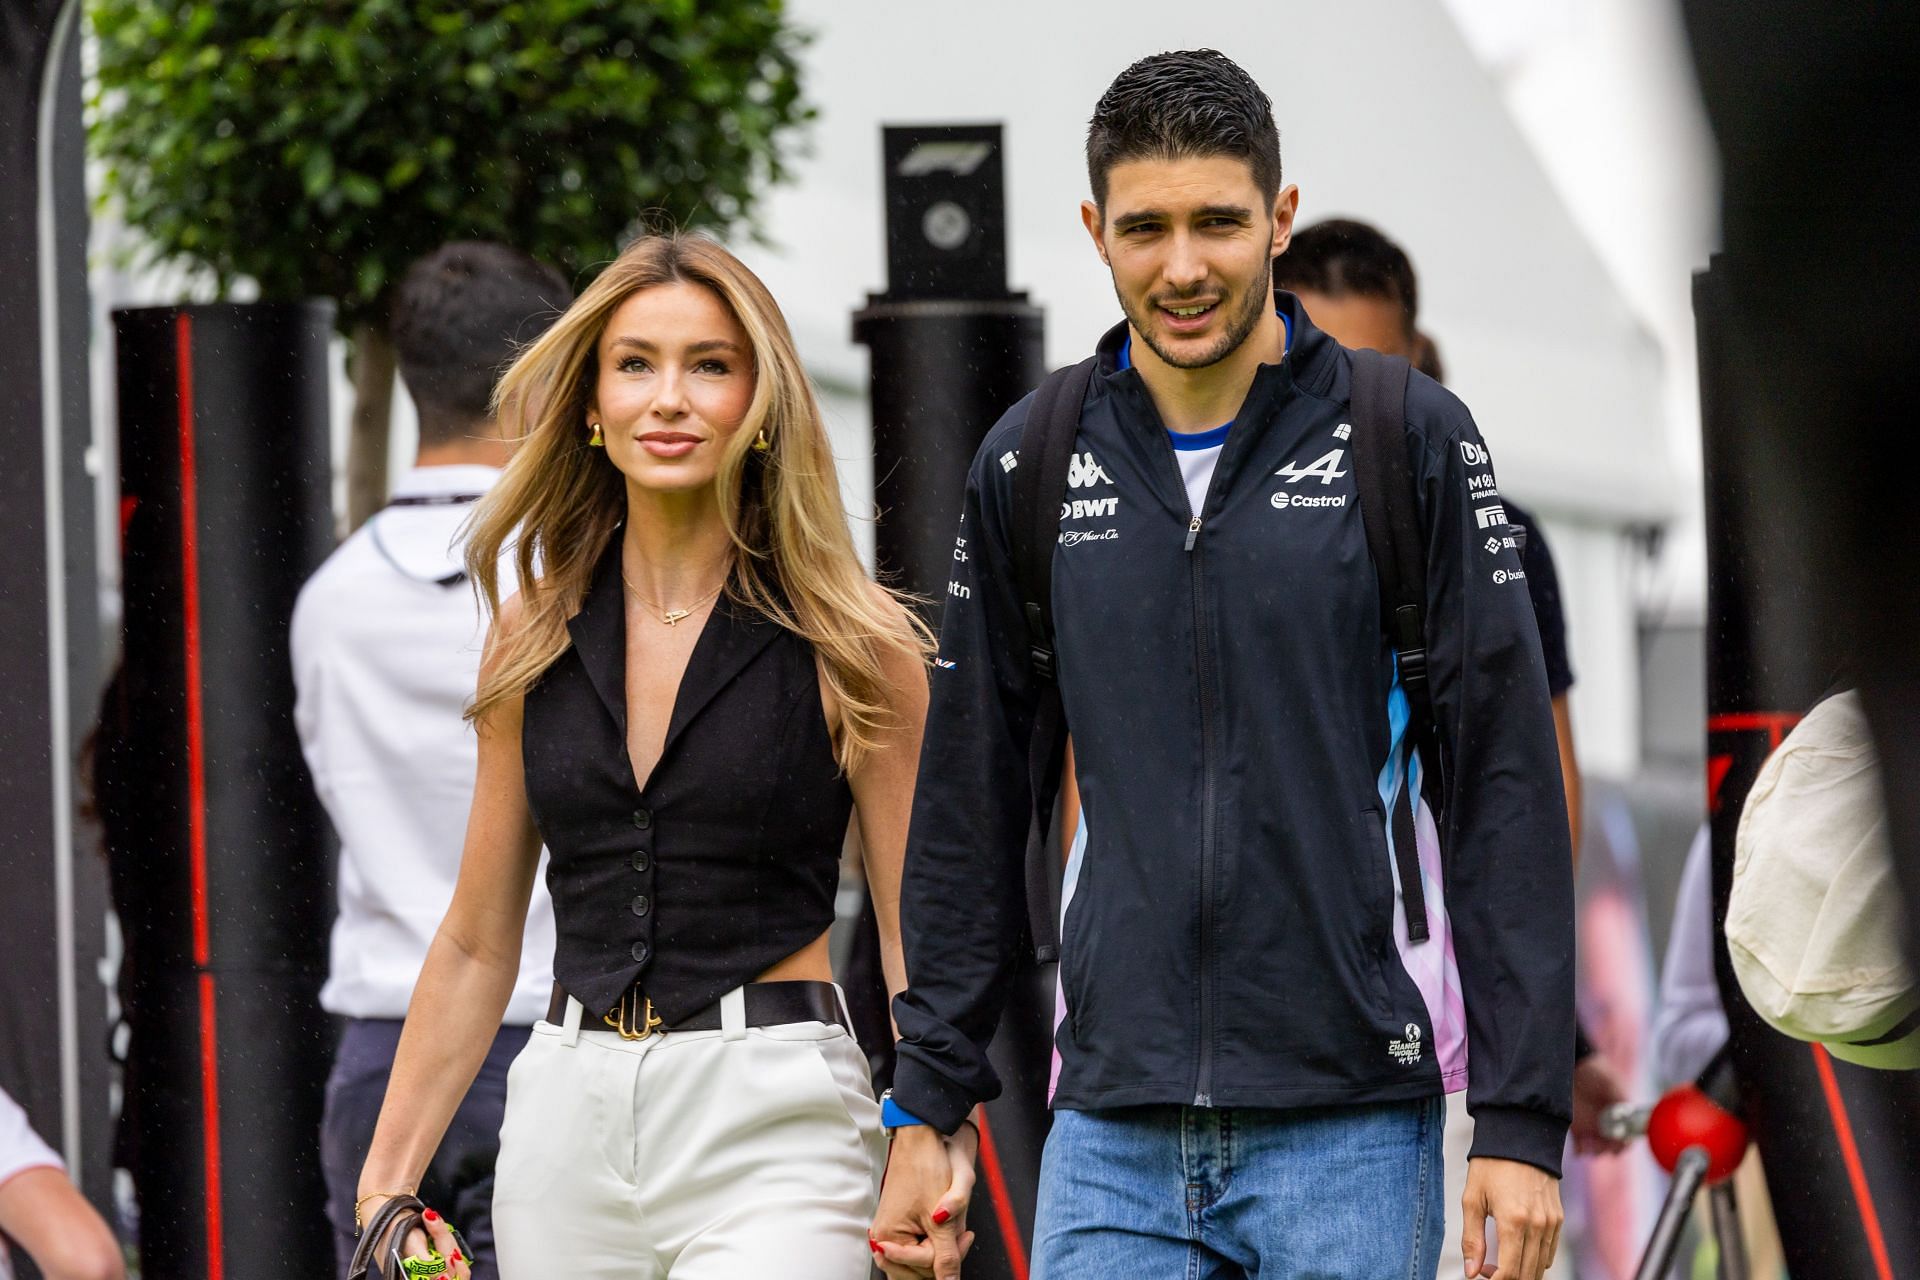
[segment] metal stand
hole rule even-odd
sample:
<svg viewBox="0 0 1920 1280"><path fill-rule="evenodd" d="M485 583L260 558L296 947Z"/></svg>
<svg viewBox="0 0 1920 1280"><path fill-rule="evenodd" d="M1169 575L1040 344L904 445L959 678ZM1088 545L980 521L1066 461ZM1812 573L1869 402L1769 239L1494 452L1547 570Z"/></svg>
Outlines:
<svg viewBox="0 0 1920 1280"><path fill-rule="evenodd" d="M1697 1146L1684 1150L1674 1168L1670 1187L1634 1280L1665 1280L1669 1273L1692 1205L1706 1179L1710 1158L1705 1148ZM1718 1280L1748 1280L1748 1270L1738 1216L1737 1198L1730 1180L1709 1189L1709 1201L1714 1235L1719 1253Z"/></svg>
<svg viewBox="0 0 1920 1280"><path fill-rule="evenodd" d="M1709 1201L1713 1230L1719 1253L1719 1280L1748 1280L1749 1271L1739 1219L1737 1197L1733 1183L1730 1179L1709 1189Z"/></svg>
<svg viewBox="0 0 1920 1280"><path fill-rule="evenodd" d="M1689 1147L1680 1157L1673 1172L1670 1188L1648 1243L1647 1249L1635 1274L1635 1280L1665 1280L1679 1245L1685 1222L1695 1197L1704 1181L1711 1158L1703 1147Z"/></svg>

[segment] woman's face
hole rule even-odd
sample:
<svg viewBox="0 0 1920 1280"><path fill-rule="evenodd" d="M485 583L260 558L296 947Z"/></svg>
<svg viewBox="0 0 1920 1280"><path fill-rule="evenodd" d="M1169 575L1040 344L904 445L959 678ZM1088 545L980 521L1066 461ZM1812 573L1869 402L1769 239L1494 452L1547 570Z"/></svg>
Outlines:
<svg viewBox="0 0 1920 1280"><path fill-rule="evenodd" d="M628 297L612 314L598 341L598 375L589 409L588 430L595 421L602 425L607 456L631 483L652 491L681 492L712 484L723 446L739 427L753 398L756 377L746 334L727 306L710 288L686 281L648 287Z"/></svg>

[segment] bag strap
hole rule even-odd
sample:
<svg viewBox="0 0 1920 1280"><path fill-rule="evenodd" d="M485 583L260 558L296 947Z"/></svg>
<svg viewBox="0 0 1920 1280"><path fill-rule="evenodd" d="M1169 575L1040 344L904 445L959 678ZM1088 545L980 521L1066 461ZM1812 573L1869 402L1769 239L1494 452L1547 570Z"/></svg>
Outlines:
<svg viewBox="0 0 1920 1280"><path fill-rule="evenodd" d="M1041 688L1028 750L1028 774L1032 804L1024 865L1029 934L1037 963L1046 964L1058 960L1058 941L1053 900L1054 869L1047 850L1052 805L1066 740L1064 710L1056 679L1051 592L1052 562L1058 539L1058 505L1065 490L1081 412L1097 360L1092 357L1048 375L1038 389L1028 415L1012 483L1011 552L1027 636L1029 664Z"/></svg>
<svg viewBox="0 0 1920 1280"><path fill-rule="evenodd" d="M1425 615L1427 550L1418 515L1418 499L1408 453L1404 406L1410 366L1406 360L1369 350L1353 350L1352 359L1351 426L1359 500L1370 553L1379 583L1383 625L1395 652L1400 681L1410 707L1409 733L1440 809L1449 793L1438 741L1429 675ZM1419 867L1412 787L1402 784L1392 817L1396 861L1410 942L1427 941L1430 931Z"/></svg>
<svg viewBox="0 0 1920 1280"><path fill-rule="evenodd" d="M383 1242L390 1239L401 1249L410 1231L423 1227L424 1203L414 1195L396 1195L385 1201L363 1228L348 1267L348 1280L404 1280L399 1269L388 1265L395 1250L389 1247L384 1258L379 1252Z"/></svg>

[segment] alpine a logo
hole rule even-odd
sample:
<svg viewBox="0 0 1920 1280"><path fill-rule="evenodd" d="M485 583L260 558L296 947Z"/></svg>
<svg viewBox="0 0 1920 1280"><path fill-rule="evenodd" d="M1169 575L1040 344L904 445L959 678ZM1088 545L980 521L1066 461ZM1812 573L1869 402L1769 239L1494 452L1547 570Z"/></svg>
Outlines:
<svg viewBox="0 0 1920 1280"><path fill-rule="evenodd" d="M1319 479L1322 485L1330 485L1334 479L1348 475L1346 471L1338 468L1344 455L1344 449L1337 448L1323 455L1304 469L1295 463L1289 462L1273 474L1287 478L1288 484L1296 484L1310 477Z"/></svg>
<svg viewBox="0 0 1920 1280"><path fill-rule="evenodd" d="M1090 452L1072 454L1068 467L1067 478L1069 487L1077 489L1089 487L1095 484L1112 484L1112 480Z"/></svg>

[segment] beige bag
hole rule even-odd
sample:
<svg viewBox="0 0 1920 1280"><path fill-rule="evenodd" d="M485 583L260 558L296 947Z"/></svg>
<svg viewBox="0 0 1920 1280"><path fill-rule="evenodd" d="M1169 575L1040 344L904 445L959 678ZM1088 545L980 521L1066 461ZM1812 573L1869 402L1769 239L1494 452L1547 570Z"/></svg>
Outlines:
<svg viewBox="0 0 1920 1280"><path fill-rule="evenodd" d="M1890 856L1877 756L1857 692L1833 695L1814 708L1765 762L1747 798L1738 830L1725 936L1742 992L1764 1020L1787 1036L1824 1043L1833 1056L1868 1066L1896 1069L1920 1067L1920 994L1902 956L1905 915Z"/></svg>

